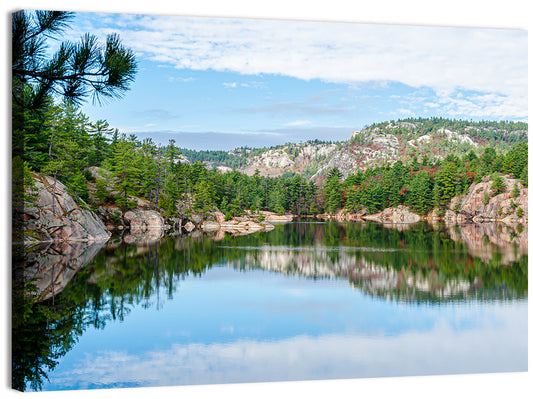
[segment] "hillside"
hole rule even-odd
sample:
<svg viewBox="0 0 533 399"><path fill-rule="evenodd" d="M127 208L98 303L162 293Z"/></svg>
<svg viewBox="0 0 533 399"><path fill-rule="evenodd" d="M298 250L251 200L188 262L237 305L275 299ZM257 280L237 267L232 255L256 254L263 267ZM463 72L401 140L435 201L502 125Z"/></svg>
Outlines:
<svg viewBox="0 0 533 399"><path fill-rule="evenodd" d="M210 167L216 166L220 171L234 169L252 176L257 169L261 176L277 177L286 174L300 174L320 183L325 178L326 172L336 166L345 178L348 174L400 160L405 164L410 164L415 158L420 162L426 157L427 162L434 162L451 154L461 156L472 151L478 155L482 154L486 147L494 148L497 153L505 153L516 143L528 141L528 128L526 123L518 122L484 122L460 121L438 118L424 119L420 118L385 122L371 125L359 131L354 131L346 141L334 143L315 140L302 143L282 145L270 148L252 149L245 147L226 152L222 151L202 151L182 150L182 157L185 162L203 161Z"/></svg>

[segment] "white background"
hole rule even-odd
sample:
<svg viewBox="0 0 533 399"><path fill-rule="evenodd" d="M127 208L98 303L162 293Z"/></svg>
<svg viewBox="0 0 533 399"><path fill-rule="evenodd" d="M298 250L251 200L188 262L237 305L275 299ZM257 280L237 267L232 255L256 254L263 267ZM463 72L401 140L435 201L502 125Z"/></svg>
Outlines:
<svg viewBox="0 0 533 399"><path fill-rule="evenodd" d="M173 1L153 0L137 3L122 1L97 0L76 3L62 0L18 1L7 0L2 2L3 13L0 19L2 36L2 103L1 162L0 205L1 219L0 240L2 244L1 281L1 334L2 354L0 390L9 397L21 395L10 389L10 230L10 91L9 67L10 63L10 13L19 9L48 9L74 11L95 11L197 16L271 18L280 19L405 24L448 26L529 29L533 16L529 0L449 0L437 2L425 0L368 0L360 1L338 0L264 0L259 2L251 0L205 0ZM143 398L147 396L191 398L285 398L289 397L300 398L390 398L519 398L530 397L533 391L530 373L496 374L374 379L364 379L284 383L221 385L182 387L148 388L34 393L25 395L41 398L123 398ZM531 43L527 44L531 55Z"/></svg>

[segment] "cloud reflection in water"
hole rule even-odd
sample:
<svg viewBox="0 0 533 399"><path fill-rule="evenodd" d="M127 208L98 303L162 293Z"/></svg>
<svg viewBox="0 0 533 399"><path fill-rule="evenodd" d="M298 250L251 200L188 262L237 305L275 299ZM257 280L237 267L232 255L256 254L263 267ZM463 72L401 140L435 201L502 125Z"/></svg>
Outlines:
<svg viewBox="0 0 533 399"><path fill-rule="evenodd" d="M137 386L157 386L219 383L260 382L341 378L372 377L521 371L527 370L527 318L522 317L527 311L527 302L523 302L510 309L505 306L494 306L487 312L482 325L472 329L459 330L443 320L437 322L432 330L423 332L413 331L396 336L373 336L341 334L331 334L314 337L303 335L273 341L241 340L229 343L205 343L174 344L166 350L152 351L134 355L124 351L104 351L88 355L69 370L54 375L51 384L67 389L76 389Z"/></svg>

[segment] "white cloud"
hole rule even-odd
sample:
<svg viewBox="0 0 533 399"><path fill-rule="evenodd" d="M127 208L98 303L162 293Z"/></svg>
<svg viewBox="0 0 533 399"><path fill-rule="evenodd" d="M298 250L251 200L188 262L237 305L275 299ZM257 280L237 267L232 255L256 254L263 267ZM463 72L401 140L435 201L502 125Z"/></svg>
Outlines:
<svg viewBox="0 0 533 399"><path fill-rule="evenodd" d="M138 53L155 61L170 64L179 69L230 71L251 75L258 74L279 74L307 80L312 79L351 84L370 81L378 82L397 81L413 87L430 87L441 97L450 96L459 89L488 93L496 93L501 97L495 105L500 113L507 113L511 116L527 116L527 32L518 30L457 28L287 21L199 18L164 16L116 16L116 23L122 27L120 33L124 41Z"/></svg>
<svg viewBox="0 0 533 399"><path fill-rule="evenodd" d="M241 83L233 82L223 82L223 86L227 88L235 88L239 86L240 87L246 88L261 89L265 88L265 84L262 82L254 81L250 81L252 82L245 82Z"/></svg>
<svg viewBox="0 0 533 399"><path fill-rule="evenodd" d="M400 108L396 110L396 112L397 114L403 116L415 116L414 112L408 109L407 109Z"/></svg>
<svg viewBox="0 0 533 399"><path fill-rule="evenodd" d="M311 123L310 121L306 120L295 120L297 121L289 122L282 125L285 126L298 126L307 125Z"/></svg>
<svg viewBox="0 0 533 399"><path fill-rule="evenodd" d="M171 82L176 82L189 83L195 81L196 79L192 77L182 78L184 77L170 77L167 79Z"/></svg>

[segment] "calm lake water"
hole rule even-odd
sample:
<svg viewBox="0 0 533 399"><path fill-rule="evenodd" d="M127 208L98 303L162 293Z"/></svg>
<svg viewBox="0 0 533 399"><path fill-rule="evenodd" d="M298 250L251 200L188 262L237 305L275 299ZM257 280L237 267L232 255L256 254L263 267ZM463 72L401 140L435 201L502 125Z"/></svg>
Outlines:
<svg viewBox="0 0 533 399"><path fill-rule="evenodd" d="M32 315L26 320L14 323L14 384L27 390L54 390L323 379L527 371L527 228L509 231L496 225L445 229L417 223L404 231L376 224L321 222L305 222L277 225L273 231L243 236L207 236L167 237L155 243L140 246L110 243L89 251L87 263L65 274L63 285L43 301L31 305ZM513 235L516 244L504 245L499 234Z"/></svg>

